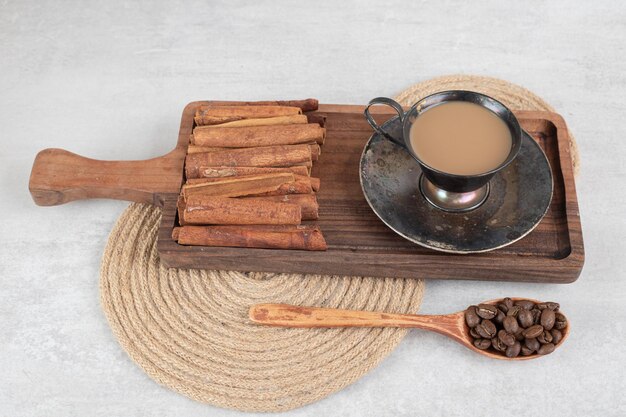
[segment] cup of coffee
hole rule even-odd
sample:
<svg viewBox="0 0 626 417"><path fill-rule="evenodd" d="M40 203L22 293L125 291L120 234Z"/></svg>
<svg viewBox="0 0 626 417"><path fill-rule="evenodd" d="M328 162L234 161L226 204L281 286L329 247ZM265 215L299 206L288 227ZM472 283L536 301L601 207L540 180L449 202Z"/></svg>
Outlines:
<svg viewBox="0 0 626 417"><path fill-rule="evenodd" d="M370 101L364 112L367 121L382 136L405 149L416 160L422 171L419 187L426 200L439 209L455 212L469 211L480 206L488 197L490 179L514 160L521 147L522 131L514 114L499 101L477 92L454 90L436 93L422 99L405 112L400 104L389 98L379 97ZM401 132L392 133L379 126L370 114L370 107L377 104L389 105L397 112L402 126Z"/></svg>

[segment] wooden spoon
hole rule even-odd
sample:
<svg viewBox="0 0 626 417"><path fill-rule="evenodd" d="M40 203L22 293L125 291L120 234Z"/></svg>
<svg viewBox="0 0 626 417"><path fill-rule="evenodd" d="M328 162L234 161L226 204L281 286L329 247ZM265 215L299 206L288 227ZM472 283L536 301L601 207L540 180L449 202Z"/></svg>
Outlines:
<svg viewBox="0 0 626 417"><path fill-rule="evenodd" d="M502 354L489 350L480 350L474 346L472 337L469 333L469 328L465 322L464 311L446 315L422 315L387 313L298 306L283 304L258 304L252 306L249 311L249 318L256 323L274 326L298 328L372 327L417 328L436 332L451 338L477 353L496 359L513 360L523 360L534 359L542 355L534 354L527 356L518 356L514 358L509 358ZM555 346L559 348L568 337L570 325L568 320L568 325L562 331L562 340ZM503 301L500 299L483 302L482 304L496 304ZM540 302L532 299L513 298L513 301L528 300L536 303Z"/></svg>

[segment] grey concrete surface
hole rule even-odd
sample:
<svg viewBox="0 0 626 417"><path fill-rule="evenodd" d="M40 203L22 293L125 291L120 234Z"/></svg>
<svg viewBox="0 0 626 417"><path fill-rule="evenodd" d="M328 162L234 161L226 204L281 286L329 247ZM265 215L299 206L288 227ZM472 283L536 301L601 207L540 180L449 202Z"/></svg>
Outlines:
<svg viewBox="0 0 626 417"><path fill-rule="evenodd" d="M126 202L84 201L53 208L35 207L27 191L29 170L37 150L55 146L99 159L144 159L165 153L173 146L183 105L197 99L253 99L314 96L328 103L364 103L373 96L395 94L416 81L451 73L485 74L513 81L537 92L560 111L579 141L583 162L578 187L588 261L578 282L570 285L541 285L465 282L428 282L423 313L452 312L476 301L510 294L560 301L571 317L573 328L568 344L551 357L531 363L503 363L484 359L439 336L414 330L379 367L346 389L322 401L288 413L293 416L479 416L483 415L626 416L626 263L625 134L626 96L626 7L623 2L383 1L370 2L204 1L0 1L0 9L0 216L4 220L0 235L0 416L235 416L243 414L199 404L157 385L132 363L114 339L98 303L98 269L107 235Z"/></svg>

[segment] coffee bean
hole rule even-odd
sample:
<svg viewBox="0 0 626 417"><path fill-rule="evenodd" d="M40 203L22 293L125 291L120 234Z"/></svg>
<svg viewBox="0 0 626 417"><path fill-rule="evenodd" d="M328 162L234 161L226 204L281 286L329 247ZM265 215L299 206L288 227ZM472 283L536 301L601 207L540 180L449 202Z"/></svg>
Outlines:
<svg viewBox="0 0 626 417"><path fill-rule="evenodd" d="M542 334L544 330L542 326L540 325L533 325L525 330L523 333L526 338L535 338Z"/></svg>
<svg viewBox="0 0 626 417"><path fill-rule="evenodd" d="M476 330L479 335L484 338L489 338L489 339L493 338L496 334L497 333L496 326L490 320L486 319L483 319L480 324L476 326Z"/></svg>
<svg viewBox="0 0 626 417"><path fill-rule="evenodd" d="M542 313L541 310L537 309L532 309L531 312L533 319L533 324L538 324L540 323L541 313Z"/></svg>
<svg viewBox="0 0 626 417"><path fill-rule="evenodd" d="M548 343L543 345L538 349L537 353L540 355L544 355L552 353L555 349L555 345L552 343Z"/></svg>
<svg viewBox="0 0 626 417"><path fill-rule="evenodd" d="M497 309L497 314L494 318L493 320L498 324L502 324L504 319L506 316L504 312L499 309Z"/></svg>
<svg viewBox="0 0 626 417"><path fill-rule="evenodd" d="M473 338L478 339L476 338L481 338L481 337L476 330L476 328L470 328L470 334Z"/></svg>
<svg viewBox="0 0 626 417"><path fill-rule="evenodd" d="M465 312L465 319L467 324L471 329L480 323L480 318L477 313L477 307L475 306L470 306Z"/></svg>
<svg viewBox="0 0 626 417"><path fill-rule="evenodd" d="M507 312L507 316L517 317L519 312L520 311L522 310L521 307L517 306L512 306L511 308L510 306Z"/></svg>
<svg viewBox="0 0 626 417"><path fill-rule="evenodd" d="M486 319L490 319L494 318L497 314L497 309L495 306L486 304L479 304L477 308L477 313L481 318Z"/></svg>
<svg viewBox="0 0 626 417"><path fill-rule="evenodd" d="M537 308L541 310L548 309L556 312L557 311L558 311L560 306L559 303L551 302L543 302L538 304L537 303Z"/></svg>
<svg viewBox="0 0 626 417"><path fill-rule="evenodd" d="M512 358L517 357L520 353L521 349L521 345L520 343L516 341L513 345L510 346L506 349L505 354L507 357Z"/></svg>
<svg viewBox="0 0 626 417"><path fill-rule="evenodd" d="M549 301L545 303L541 303L537 304L537 308L540 310L545 310L546 308L549 310L556 311L554 312L559 311L559 303L556 303L552 301Z"/></svg>
<svg viewBox="0 0 626 417"><path fill-rule="evenodd" d="M549 309L544 309L541 314L541 318L540 322L543 327L547 330L551 330L554 327L556 315L554 311Z"/></svg>
<svg viewBox="0 0 626 417"><path fill-rule="evenodd" d="M492 345L495 350L502 352L506 351L507 347L498 337L493 337L495 338L491 339Z"/></svg>
<svg viewBox="0 0 626 417"><path fill-rule="evenodd" d="M517 317L518 321L521 326L522 327L527 328L533 325L533 317L531 312L527 310L520 310Z"/></svg>
<svg viewBox="0 0 626 417"><path fill-rule="evenodd" d="M544 330L541 335L540 334L537 338L538 341L542 344L552 343L553 341L553 337L549 330Z"/></svg>
<svg viewBox="0 0 626 417"><path fill-rule="evenodd" d="M557 312L560 308L560 307L559 303L553 302L547 302L545 303L547 307L547 308L553 311Z"/></svg>
<svg viewBox="0 0 626 417"><path fill-rule="evenodd" d="M535 303L531 301L527 300L519 300L515 302L515 305L517 305L521 307L522 309L527 310L531 310L535 305Z"/></svg>
<svg viewBox="0 0 626 417"><path fill-rule="evenodd" d="M533 352L536 351L540 348L540 344L537 339L533 338L527 338L526 340L525 338L524 345Z"/></svg>
<svg viewBox="0 0 626 417"><path fill-rule="evenodd" d="M508 333L504 330L500 330L498 333L498 337L502 343L506 345L507 346L511 346L516 343L516 341L515 336L509 333Z"/></svg>
<svg viewBox="0 0 626 417"><path fill-rule="evenodd" d="M491 345L491 340L489 339L484 339L480 338L475 340L474 341L474 346L479 349L481 350L485 350L489 348Z"/></svg>
<svg viewBox="0 0 626 417"><path fill-rule="evenodd" d="M506 331L514 334L518 332L519 328L518 322L517 322L516 318L515 318L511 316L508 316L504 318L503 322L503 326Z"/></svg>
<svg viewBox="0 0 626 417"><path fill-rule="evenodd" d="M560 307L558 303L552 302L535 303L529 300L519 300L515 301L507 297L497 304L482 304L469 306L464 313L464 319L469 328L469 333L473 344L477 349L494 351L513 359L519 355L529 356L535 353L542 355L552 353L556 347L563 339L563 331L568 325L566 317L558 311Z"/></svg>
<svg viewBox="0 0 626 417"><path fill-rule="evenodd" d="M556 314L555 312L555 320L554 327L558 330L563 330L566 326L567 328L567 321L566 317L562 314L557 312Z"/></svg>

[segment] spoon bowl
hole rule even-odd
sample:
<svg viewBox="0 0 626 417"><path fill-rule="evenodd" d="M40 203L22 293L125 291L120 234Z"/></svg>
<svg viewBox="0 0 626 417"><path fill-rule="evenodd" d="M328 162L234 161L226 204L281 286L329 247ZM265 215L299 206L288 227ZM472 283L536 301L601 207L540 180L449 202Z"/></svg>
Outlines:
<svg viewBox="0 0 626 417"><path fill-rule="evenodd" d="M250 308L249 317L253 322L266 325L297 328L369 327L417 328L436 332L451 338L466 347L475 352L491 358L503 360L516 361L533 359L543 356L536 353L526 356L519 356L512 358L490 350L481 350L474 346L470 330L465 320L465 310L445 315L419 315L361 311L313 307L305 307L283 304L256 304ZM568 319L567 326L562 330L562 338L554 348L560 347L569 336L570 324ZM496 299L479 303L495 305L503 301L503 299ZM526 300L536 303L541 301L525 298L510 298L514 301Z"/></svg>
<svg viewBox="0 0 626 417"><path fill-rule="evenodd" d="M459 326L462 327L463 340L454 339L475 352L476 352L495 359L514 360L515 361L534 359L546 355L540 355L536 353L526 356L522 356L520 355L514 358L509 358L502 354L489 350L482 350L475 347L473 343L473 339L469 332L470 328L465 321L465 310L453 314L459 318L457 318ZM561 330L562 334L562 339L555 346L555 350L560 347L569 335L570 329L570 323L568 319L566 328ZM492 300L485 301L480 304L498 305L496 304L503 302L503 299L494 299ZM542 301L526 298L510 297L514 301L527 300L535 303L539 303ZM566 317L562 311L558 311Z"/></svg>

